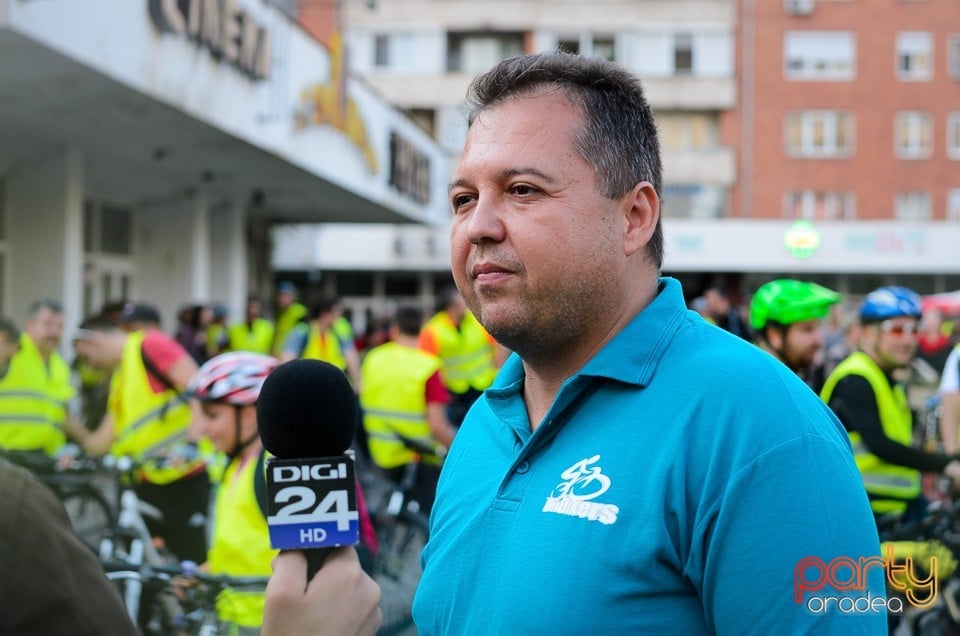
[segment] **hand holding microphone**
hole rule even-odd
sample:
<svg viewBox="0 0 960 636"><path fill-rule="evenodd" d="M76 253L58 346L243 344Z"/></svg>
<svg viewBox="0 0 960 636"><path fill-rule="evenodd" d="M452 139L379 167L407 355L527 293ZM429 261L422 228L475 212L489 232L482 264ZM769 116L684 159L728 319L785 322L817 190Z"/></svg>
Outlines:
<svg viewBox="0 0 960 636"><path fill-rule="evenodd" d="M334 548L330 553L320 575L311 578L308 585L303 585L308 565L300 552L281 552L273 562L274 573L267 586L263 622L261 632L262 636L372 636L377 633L382 617L379 607L380 590L376 583L362 571L355 551L349 548Z"/></svg>

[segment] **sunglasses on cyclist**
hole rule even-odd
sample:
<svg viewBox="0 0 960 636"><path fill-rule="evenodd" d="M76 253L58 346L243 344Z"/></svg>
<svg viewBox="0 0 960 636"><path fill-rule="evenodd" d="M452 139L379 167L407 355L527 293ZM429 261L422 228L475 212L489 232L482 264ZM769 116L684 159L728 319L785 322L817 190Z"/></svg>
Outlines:
<svg viewBox="0 0 960 636"><path fill-rule="evenodd" d="M918 332L919 328L919 324L916 322L896 323L890 320L884 320L879 325L881 330L885 333L891 333L897 335L912 335Z"/></svg>

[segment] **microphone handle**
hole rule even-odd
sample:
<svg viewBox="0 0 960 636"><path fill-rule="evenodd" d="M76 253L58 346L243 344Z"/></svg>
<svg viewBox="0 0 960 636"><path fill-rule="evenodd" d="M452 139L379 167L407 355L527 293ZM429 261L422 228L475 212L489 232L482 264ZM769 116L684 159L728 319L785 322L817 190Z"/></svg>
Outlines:
<svg viewBox="0 0 960 636"><path fill-rule="evenodd" d="M303 550L307 560L307 584L311 581L316 573L320 570L327 557L335 548L315 548Z"/></svg>

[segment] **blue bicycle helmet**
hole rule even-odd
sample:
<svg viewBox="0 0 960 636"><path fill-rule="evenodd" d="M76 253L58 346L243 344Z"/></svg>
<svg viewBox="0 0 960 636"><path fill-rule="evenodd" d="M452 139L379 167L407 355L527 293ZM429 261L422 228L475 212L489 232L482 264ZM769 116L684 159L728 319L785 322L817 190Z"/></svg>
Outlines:
<svg viewBox="0 0 960 636"><path fill-rule="evenodd" d="M893 286L885 286L875 290L866 297L861 305L859 314L861 321L865 323L882 321L890 318L901 317L909 317L920 318L922 314L922 307L920 295L911 290L903 287Z"/></svg>

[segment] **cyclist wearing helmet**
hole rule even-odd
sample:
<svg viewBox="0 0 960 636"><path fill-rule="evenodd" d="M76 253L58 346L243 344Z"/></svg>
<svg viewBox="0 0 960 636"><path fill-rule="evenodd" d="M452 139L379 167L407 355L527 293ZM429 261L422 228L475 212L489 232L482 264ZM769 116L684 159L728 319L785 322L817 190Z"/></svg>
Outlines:
<svg viewBox="0 0 960 636"><path fill-rule="evenodd" d="M921 472L943 473L953 479L956 489L960 484L960 462L953 456L923 452L912 447L912 417L904 388L894 379L893 373L909 365L917 349L917 329L921 313L920 297L906 287L879 287L867 296L860 307L861 336L859 349L842 361L826 380L821 396L835 412L848 431L858 466L875 515L899 514L912 519L923 515L925 504L921 488Z"/></svg>
<svg viewBox="0 0 960 636"><path fill-rule="evenodd" d="M823 333L821 321L828 313L831 306L839 302L841 298L839 294L814 283L788 279L780 279L765 283L755 292L750 305L750 323L757 335L759 346L776 357L789 368L813 385L810 374L817 356L823 345Z"/></svg>
<svg viewBox="0 0 960 636"><path fill-rule="evenodd" d="M255 406L264 380L279 362L273 357L247 352L232 352L216 356L201 366L187 386L188 393L201 403L203 433L211 440L217 450L226 454L229 462L217 487L208 559L201 569L210 573L234 576L269 576L271 572L270 562L277 553L270 545L264 509L258 498L266 483L256 475L263 472L264 451L258 432ZM217 605L219 618L235 625L237 634L258 634L262 619L264 598L262 593L224 591L218 599Z"/></svg>

